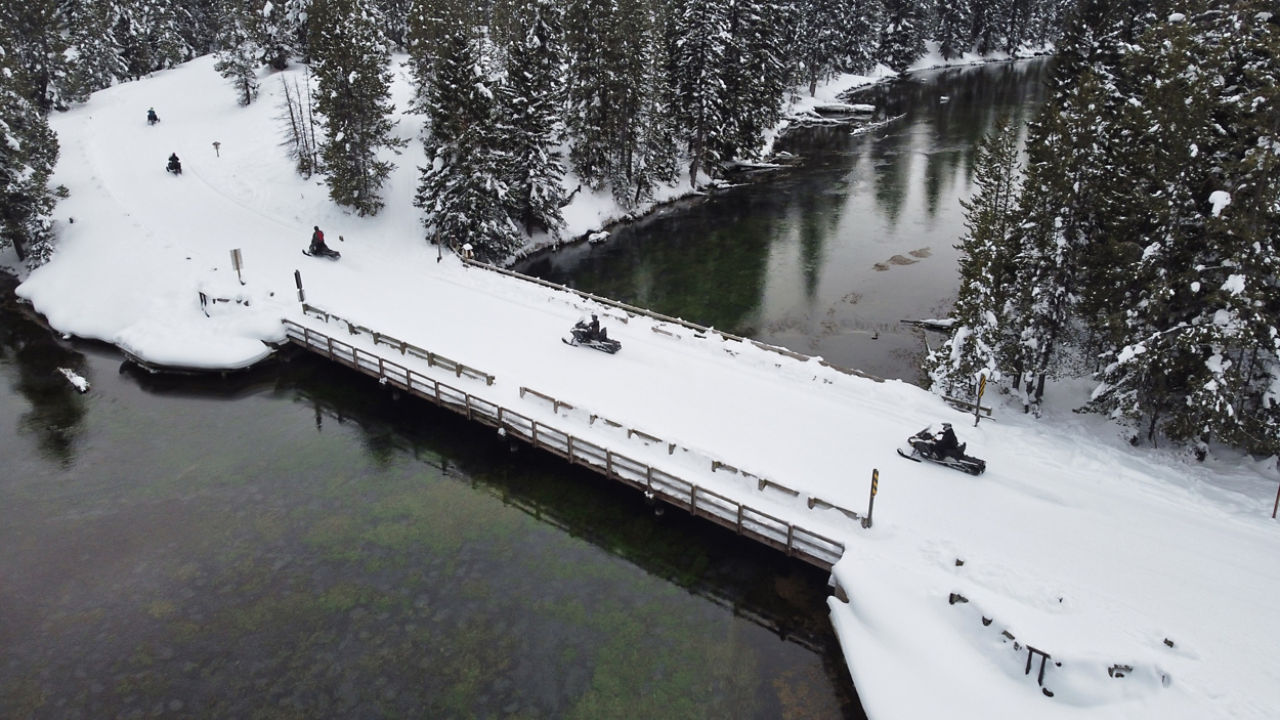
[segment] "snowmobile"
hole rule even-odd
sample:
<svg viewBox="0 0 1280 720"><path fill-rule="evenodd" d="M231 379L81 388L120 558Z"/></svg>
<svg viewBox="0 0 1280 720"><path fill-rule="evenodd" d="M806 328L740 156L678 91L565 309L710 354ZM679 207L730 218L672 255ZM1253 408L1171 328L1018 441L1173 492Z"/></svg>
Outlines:
<svg viewBox="0 0 1280 720"><path fill-rule="evenodd" d="M179 176L182 172L181 163L174 159L170 159L166 166L166 171Z"/></svg>
<svg viewBox="0 0 1280 720"><path fill-rule="evenodd" d="M567 344L590 347L611 354L615 353L622 347L619 341L608 338L606 329L600 327L597 316L592 315L590 322L579 320L570 330L570 334L561 339Z"/></svg>
<svg viewBox="0 0 1280 720"><path fill-rule="evenodd" d="M331 249L326 246L322 247L318 247L312 246L302 251L305 255L313 257L323 257L335 260L340 258L340 252Z"/></svg>
<svg viewBox="0 0 1280 720"><path fill-rule="evenodd" d="M973 475L980 475L985 471L986 465L985 461L965 454L966 444L960 444L952 454L944 454L937 446L937 438L930 425L907 439L907 446L897 450L905 458L918 462L925 460L952 468Z"/></svg>

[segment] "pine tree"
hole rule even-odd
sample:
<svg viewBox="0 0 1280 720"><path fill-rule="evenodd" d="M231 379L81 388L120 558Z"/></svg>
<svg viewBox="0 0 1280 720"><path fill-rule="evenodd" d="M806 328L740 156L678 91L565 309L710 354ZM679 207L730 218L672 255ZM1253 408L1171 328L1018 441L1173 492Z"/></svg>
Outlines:
<svg viewBox="0 0 1280 720"><path fill-rule="evenodd" d="M311 16L317 14L332 16L337 10L328 7L329 2L323 2L313 8L310 0L286 0L278 4L273 2L262 2L252 16L253 40L261 49L261 61L275 70L286 69L290 56L299 55L306 61L311 58L310 38L313 24L310 20Z"/></svg>
<svg viewBox="0 0 1280 720"><path fill-rule="evenodd" d="M961 284L952 317L954 322L949 339L926 360L926 368L936 392L956 397L968 397L977 391L980 376L992 382L1001 381L1009 348L1016 338L1010 338L1004 320L1013 287L1014 260L1018 252L1016 228L1018 223L1019 169L1018 127L1005 119L981 143L975 164L974 179L977 190L972 199L962 202L966 217L966 231L958 248L962 253L960 262Z"/></svg>
<svg viewBox="0 0 1280 720"><path fill-rule="evenodd" d="M840 5L841 10L836 17L838 24L836 29L834 69L843 72L864 74L869 72L878 61L879 44L881 40L885 18L884 0L845 0Z"/></svg>
<svg viewBox="0 0 1280 720"><path fill-rule="evenodd" d="M882 30L879 54L880 61L900 74L924 54L924 27L926 18L916 0L885 0L885 23Z"/></svg>
<svg viewBox="0 0 1280 720"><path fill-rule="evenodd" d="M494 83L479 41L464 18L455 16L441 18L431 86L424 93L430 120L429 133L424 142L428 164L423 167L415 204L424 210L424 225L431 240L457 247L470 243L477 258L486 261L507 260L521 244L520 230L509 214L510 204L505 178L510 174L509 158L499 150L498 124L495 115Z"/></svg>
<svg viewBox="0 0 1280 720"><path fill-rule="evenodd" d="M174 66L193 57L192 50L183 38L182 28L189 24L188 16L184 8L167 0L126 0L118 6L113 32L130 78L140 79L153 72Z"/></svg>
<svg viewBox="0 0 1280 720"><path fill-rule="evenodd" d="M25 85L23 93L41 112L68 108L68 95L73 92L70 88L71 67L67 57L67 22L56 0L27 0L23 2L5 3L0 9L0 21L10 28L14 44L7 48L12 54L11 61Z"/></svg>
<svg viewBox="0 0 1280 720"><path fill-rule="evenodd" d="M379 21L363 0L334 0L314 7L310 34L317 88L315 99L317 111L324 119L327 134L320 147L331 198L337 203L354 209L361 216L375 214L384 206L378 192L394 166L391 162L378 158L378 151L404 146L390 134L395 124L391 119L389 52L378 30Z"/></svg>
<svg viewBox="0 0 1280 720"><path fill-rule="evenodd" d="M806 83L811 96L816 93L817 84L832 75L842 63L842 51L850 40L839 32L845 18L861 16L851 13L846 15L845 8L836 0L798 0L795 39L791 53L795 76L799 82Z"/></svg>
<svg viewBox="0 0 1280 720"><path fill-rule="evenodd" d="M785 10L777 0L733 0L729 3L728 32L730 40L727 46L721 71L725 91L724 128L718 140L717 155L730 159L754 156L762 142L764 132L775 126L781 118L782 101L788 85L787 66L784 42L789 33Z"/></svg>
<svg viewBox="0 0 1280 720"><path fill-rule="evenodd" d="M689 159L690 184L696 187L700 171L714 175L719 157L717 152L726 124L726 88L721 74L727 49L725 41L728 35L727 10L724 4L715 0L681 0L677 6L674 29L677 39L672 63L679 122L684 135L686 153Z"/></svg>
<svg viewBox="0 0 1280 720"><path fill-rule="evenodd" d="M226 14L219 38L220 49L216 55L215 70L230 81L235 90L240 104L247 106L257 97L259 86L257 71L263 52L262 47L256 42L253 30L254 18L251 9L242 2L229 0L224 7Z"/></svg>
<svg viewBox="0 0 1280 720"><path fill-rule="evenodd" d="M75 0L68 6L69 22L69 43L78 58L72 69L70 101L81 102L87 100L90 93L106 88L128 77L128 68L123 58L123 51L111 30L116 24L117 11L115 5L94 0Z"/></svg>
<svg viewBox="0 0 1280 720"><path fill-rule="evenodd" d="M1130 21L1129 8L1104 0L1082 0L1067 28L1050 81L1050 95L1037 120L1029 126L1027 174L1021 199L1020 255L1014 324L1021 329L1021 351L1012 359L1032 395L1024 400L1028 407L1039 405L1046 379L1058 375L1069 359L1068 348L1086 346L1091 340L1081 336L1091 326L1086 318L1109 310L1119 287L1108 279L1122 266L1114 254L1121 248L1109 242L1108 223L1116 216L1108 206L1115 186L1110 156L1114 149L1119 98L1114 77L1121 57L1119 29Z"/></svg>
<svg viewBox="0 0 1280 720"><path fill-rule="evenodd" d="M937 38L940 53L945 60L959 57L969 49L973 19L969 0L950 0L939 6Z"/></svg>
<svg viewBox="0 0 1280 720"><path fill-rule="evenodd" d="M0 246L13 245L19 258L32 267L46 262L51 254L51 216L55 199L47 185L58 156L58 142L43 113L27 96L29 84L23 77L14 57L6 50L15 46L10 25L0 25Z"/></svg>
<svg viewBox="0 0 1280 720"><path fill-rule="evenodd" d="M564 203L563 175L564 171L558 148L561 139L562 67L564 61L560 12L551 0L525 0L517 11L517 24L522 30L508 53L507 83L503 89L500 115L509 129L508 136L511 174L509 178L511 213L528 235L542 230L557 238L564 223L559 207Z"/></svg>
<svg viewBox="0 0 1280 720"><path fill-rule="evenodd" d="M1122 191L1113 193L1114 223L1110 233L1119 242L1136 242L1129 263L1112 253L1117 272L1093 272L1095 285L1124 288L1123 297L1109 293L1096 306L1123 309L1109 317L1094 316L1105 332L1104 359L1108 361L1089 407L1136 421L1146 419L1146 439L1154 439L1160 423L1179 413L1187 398L1175 389L1204 366L1198 359L1205 329L1197 319L1204 301L1198 268L1211 261L1212 249L1204 243L1205 220L1196 198L1206 186L1206 168L1198 156L1214 145L1209 106L1215 80L1196 70L1203 60L1195 58L1200 40L1189 23L1164 23L1148 36L1119 69L1119 92L1132 95L1131 101L1122 104L1116 134L1123 138L1113 154L1113 171L1126 179Z"/></svg>
<svg viewBox="0 0 1280 720"><path fill-rule="evenodd" d="M624 78L620 77L622 51L618 44L619 9L615 0L567 0L565 23L568 63L566 81L567 104L566 125L572 140L570 163L575 173L591 187L600 187L613 170L612 156L617 147L616 134ZM630 30L637 34L648 31L648 27Z"/></svg>

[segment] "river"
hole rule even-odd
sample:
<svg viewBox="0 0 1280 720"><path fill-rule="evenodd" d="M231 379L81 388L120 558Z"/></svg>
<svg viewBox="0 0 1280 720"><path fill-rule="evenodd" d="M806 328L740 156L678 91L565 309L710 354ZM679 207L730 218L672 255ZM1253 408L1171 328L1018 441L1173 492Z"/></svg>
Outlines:
<svg viewBox="0 0 1280 720"><path fill-rule="evenodd" d="M0 286L0 710L5 718L194 717L863 718L826 613L827 575L678 512L651 506L638 494L520 446L322 360L291 353L250 371L224 376L150 376L104 345L60 339L22 312L6 279ZM870 92L886 116L906 115L876 132L852 136L848 128L805 129L787 136L784 146L807 159L798 169L697 202L682 202L616 232L607 244L569 247L526 268L591 290L889 376L906 377L921 340L896 322L900 317L942 313L954 286L954 241L974 143L999 108L1029 109L1038 91L1040 62L946 71ZM93 387L81 395L55 369L79 372Z"/></svg>
<svg viewBox="0 0 1280 720"><path fill-rule="evenodd" d="M1002 114L1024 123L1042 103L1047 59L918 72L905 82L873 86L854 95L853 101L877 106L870 125L805 128L785 135L776 146L803 159L797 167L701 198L674 203L633 223L614 228L606 243L574 245L536 255L514 267L521 272L701 324L812 355L878 376L918 382L925 345L923 333L901 320L945 317L958 286L956 247L965 226L960 199L970 197L977 144Z"/></svg>

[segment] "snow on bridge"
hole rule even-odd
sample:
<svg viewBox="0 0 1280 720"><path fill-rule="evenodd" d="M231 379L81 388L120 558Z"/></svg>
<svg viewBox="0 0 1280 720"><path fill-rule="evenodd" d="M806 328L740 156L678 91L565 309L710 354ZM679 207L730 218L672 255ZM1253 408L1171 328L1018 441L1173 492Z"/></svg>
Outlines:
<svg viewBox="0 0 1280 720"><path fill-rule="evenodd" d="M830 569L846 547L842 537L861 527L857 502L865 507L870 471L862 445L838 416L860 404L855 391L844 408L840 393L882 381L799 354L495 268L450 257L444 271L456 265L465 275L434 277L435 291L451 293L448 307L465 308L467 320L439 311L406 313L388 308L439 307L430 282L414 284L410 290L380 286L381 298L362 297L380 308L342 310L307 302L285 324L289 339L301 346L561 456L812 564ZM595 313L624 348L614 356L558 341L586 313ZM813 395L830 396L817 413L809 409ZM303 292L313 293L309 279Z"/></svg>

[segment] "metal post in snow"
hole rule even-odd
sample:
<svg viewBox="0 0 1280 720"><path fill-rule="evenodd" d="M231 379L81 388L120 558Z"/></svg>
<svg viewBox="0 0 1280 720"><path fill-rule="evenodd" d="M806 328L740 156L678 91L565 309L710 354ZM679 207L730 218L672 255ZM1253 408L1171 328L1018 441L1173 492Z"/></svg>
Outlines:
<svg viewBox="0 0 1280 720"><path fill-rule="evenodd" d="M305 302L305 297L301 280L300 271L295 270L295 281L297 288L298 292L298 296L299 302Z"/></svg>
<svg viewBox="0 0 1280 720"><path fill-rule="evenodd" d="M872 528L872 515L875 497L878 490L878 469L873 469L868 510L866 515L862 520L862 528Z"/></svg>
<svg viewBox="0 0 1280 720"><path fill-rule="evenodd" d="M987 378L985 374L980 374L980 381L976 399L974 412L975 416L975 421L974 426L977 427L980 419L981 403L981 399L984 392Z"/></svg>
<svg viewBox="0 0 1280 720"><path fill-rule="evenodd" d="M1273 506L1273 512L1272 517L1274 520L1277 516L1277 509L1280 509L1280 487L1278 487L1276 503Z"/></svg>

